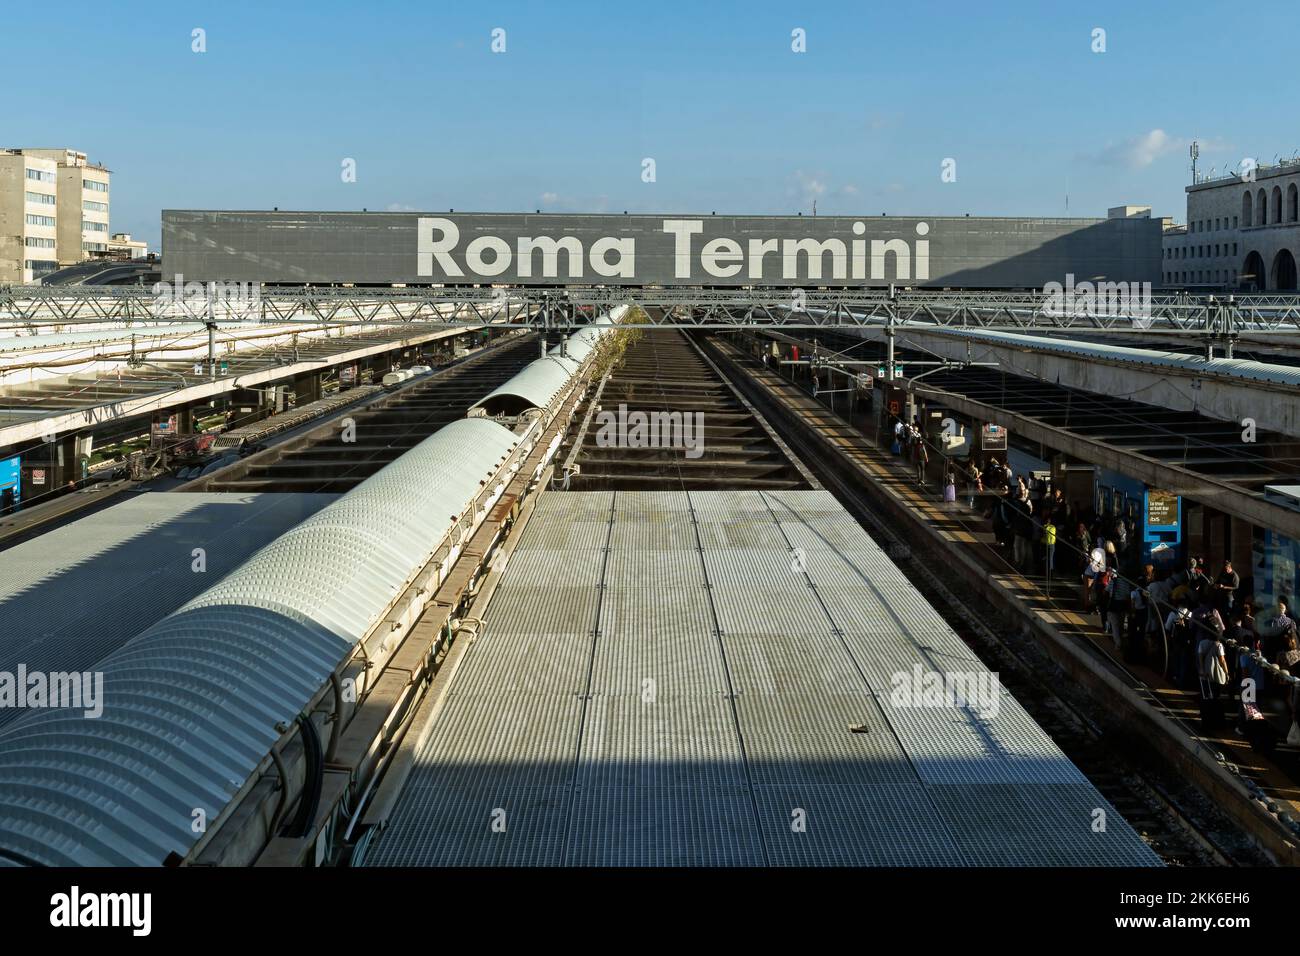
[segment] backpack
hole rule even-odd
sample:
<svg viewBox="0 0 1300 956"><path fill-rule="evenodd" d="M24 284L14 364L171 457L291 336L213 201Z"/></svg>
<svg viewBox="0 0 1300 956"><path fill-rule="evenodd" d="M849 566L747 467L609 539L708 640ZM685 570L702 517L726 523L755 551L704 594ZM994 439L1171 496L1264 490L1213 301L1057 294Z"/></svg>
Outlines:
<svg viewBox="0 0 1300 956"><path fill-rule="evenodd" d="M1215 685L1222 686L1228 683L1228 675L1223 665L1221 653L1221 645L1216 641L1209 638L1202 638L1197 650L1201 665L1200 670L1206 680L1210 681Z"/></svg>

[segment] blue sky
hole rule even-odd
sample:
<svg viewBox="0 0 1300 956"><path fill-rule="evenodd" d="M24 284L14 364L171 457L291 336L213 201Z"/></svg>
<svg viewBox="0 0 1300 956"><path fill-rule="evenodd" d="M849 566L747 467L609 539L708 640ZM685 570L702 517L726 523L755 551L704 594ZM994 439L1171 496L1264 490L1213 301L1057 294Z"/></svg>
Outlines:
<svg viewBox="0 0 1300 956"><path fill-rule="evenodd" d="M113 169L112 227L157 242L162 208L426 209L761 213L818 212L844 214L1067 215L1091 215L1127 201L1184 219L1189 141L1200 140L1202 168L1232 166L1248 155L1264 161L1299 150L1293 46L1300 24L1300 3L1265 0L1242 17L1231 4L1183 2L1062 2L586 3L334 2L184 2L137 6L74 1L61 6L54 33L5 38L6 75L19 81L0 108L0 145L76 147ZM191 52L193 29L206 30L207 53ZM490 51L492 29L505 29L506 52ZM1092 53L1092 30L1106 30L1106 53ZM943 159L956 159L956 182L941 182ZM794 28L806 30L806 53L790 50ZM641 181L645 157L656 160L656 182ZM342 161L356 160L356 182L342 182Z"/></svg>

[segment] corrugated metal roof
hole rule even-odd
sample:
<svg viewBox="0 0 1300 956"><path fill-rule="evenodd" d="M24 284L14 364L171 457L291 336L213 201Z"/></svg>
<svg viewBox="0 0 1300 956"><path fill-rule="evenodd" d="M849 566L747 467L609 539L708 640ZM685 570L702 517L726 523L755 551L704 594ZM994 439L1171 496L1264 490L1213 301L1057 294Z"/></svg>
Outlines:
<svg viewBox="0 0 1300 956"><path fill-rule="evenodd" d="M613 330L613 325L628 309L620 305L596 321L571 334L563 345L558 344L550 349L546 357L531 362L513 377L475 404L474 409L482 408L490 415L515 412L529 408L545 408L564 387L581 366L600 339Z"/></svg>
<svg viewBox="0 0 1300 956"><path fill-rule="evenodd" d="M47 672L91 669L101 659L202 592L287 529L314 514L339 496L327 494L238 494L145 492L0 553L0 671L13 673L21 662L31 671ZM20 718L19 708L0 708L0 727ZM202 570L195 570L195 549L202 549Z"/></svg>
<svg viewBox="0 0 1300 956"><path fill-rule="evenodd" d="M1223 376L1251 381L1294 386L1300 386L1300 367L1289 366L1238 359L1217 358L1211 360L1185 353L1124 347L999 331L964 329L938 329L928 325L924 331L936 334L951 335L991 344L1030 349L1104 360L1121 361L1161 368L1174 368L1194 374Z"/></svg>
<svg viewBox="0 0 1300 956"><path fill-rule="evenodd" d="M1159 861L1116 812L1103 835L1091 832L1091 809L1109 805L1004 690L993 716L961 707L891 704L891 676L920 665L927 673L989 672L830 493L806 492L617 492L578 493L544 493L484 617L484 633L468 651L386 829L374 838L367 865L793 865L1154 864ZM1025 790L1012 815L961 797L961 785L986 798L1004 784ZM536 575L546 564L583 569L568 587L538 587ZM792 562L793 530L808 537L804 561ZM769 530L758 546L730 528ZM503 833L488 825L499 810L507 815ZM806 818L805 830L790 826L796 809ZM996 843L997 826L1009 829L1004 848ZM582 525L576 537L555 532Z"/></svg>
<svg viewBox="0 0 1300 956"><path fill-rule="evenodd" d="M278 736L276 723L292 721L351 649L384 614L406 580L425 563L445 532L517 442L506 428L481 418L451 423L320 512L268 545L219 583L103 660L104 712L97 720L66 710L30 711L0 735L0 844L51 865L158 865L172 851L184 855L199 836L190 829L197 809L212 822L258 766Z"/></svg>
<svg viewBox="0 0 1300 956"><path fill-rule="evenodd" d="M482 408L490 415L522 407L545 408L570 380L577 366L572 360L549 355L530 363L514 376L474 405L474 409Z"/></svg>

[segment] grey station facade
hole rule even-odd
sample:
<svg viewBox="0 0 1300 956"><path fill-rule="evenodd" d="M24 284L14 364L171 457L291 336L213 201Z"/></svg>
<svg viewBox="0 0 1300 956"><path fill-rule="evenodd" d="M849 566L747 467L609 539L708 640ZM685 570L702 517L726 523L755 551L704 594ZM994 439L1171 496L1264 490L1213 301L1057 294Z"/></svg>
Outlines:
<svg viewBox="0 0 1300 956"><path fill-rule="evenodd" d="M162 220L164 277L200 281L233 281L275 284L608 286L815 287L1036 288L1073 279L1161 283L1161 222L1153 218L851 217L571 214L326 212L164 210Z"/></svg>

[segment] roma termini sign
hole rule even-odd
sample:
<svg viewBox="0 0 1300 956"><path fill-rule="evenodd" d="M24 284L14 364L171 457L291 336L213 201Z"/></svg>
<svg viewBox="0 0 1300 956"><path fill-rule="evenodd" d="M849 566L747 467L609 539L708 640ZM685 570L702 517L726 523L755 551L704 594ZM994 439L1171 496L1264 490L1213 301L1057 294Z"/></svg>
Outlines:
<svg viewBox="0 0 1300 956"><path fill-rule="evenodd" d="M1159 282L1161 225L1155 220L659 215L259 212L168 210L163 213L164 272L198 280L333 283L835 287L950 286L1038 289L1070 273Z"/></svg>

